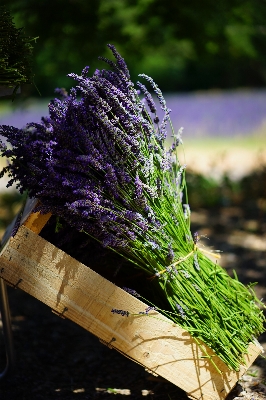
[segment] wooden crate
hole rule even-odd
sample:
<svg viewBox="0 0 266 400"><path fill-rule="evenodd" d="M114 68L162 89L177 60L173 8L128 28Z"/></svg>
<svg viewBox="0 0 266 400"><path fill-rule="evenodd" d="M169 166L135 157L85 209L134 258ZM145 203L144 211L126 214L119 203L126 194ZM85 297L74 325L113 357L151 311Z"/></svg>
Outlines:
<svg viewBox="0 0 266 400"><path fill-rule="evenodd" d="M10 284L23 290L49 306L56 313L75 322L99 338L102 342L115 349L134 361L140 364L151 373L159 375L186 391L190 399L215 400L225 399L240 378L261 352L261 348L253 344L249 344L248 353L245 357L246 365L241 367L239 372L231 371L204 343L200 348L189 333L164 316L155 311L149 316L141 314L148 306L144 303L107 280L91 269L68 255L38 235L50 216L30 212L33 205L29 205L29 209L25 208L22 224L13 238L8 231L5 239L6 243L3 248L0 255L0 277ZM129 310L129 316L124 316L112 313L112 309ZM210 355L222 374L217 371L206 354Z"/></svg>

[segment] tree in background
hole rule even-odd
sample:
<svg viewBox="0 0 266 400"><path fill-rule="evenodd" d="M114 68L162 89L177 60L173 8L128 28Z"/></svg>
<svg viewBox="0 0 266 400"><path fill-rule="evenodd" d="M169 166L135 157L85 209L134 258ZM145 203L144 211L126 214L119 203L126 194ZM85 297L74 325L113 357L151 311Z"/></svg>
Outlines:
<svg viewBox="0 0 266 400"><path fill-rule="evenodd" d="M0 85L3 85L7 87L18 87L20 84L32 82L32 52L33 48L31 44L32 39L29 38L24 35L22 28L17 29L12 21L12 17L9 12L5 7L0 7Z"/></svg>
<svg viewBox="0 0 266 400"><path fill-rule="evenodd" d="M215 2L208 0L204 0L200 2L193 0L170 0L166 3L162 0L110 0L101 2L99 10L101 16L99 26L102 32L107 33L111 31L117 45L132 65L136 58L140 70L152 75L159 84L165 89L172 90L203 89L213 87L233 87L241 85L256 86L266 84L266 61L264 48L266 44L266 2L262 0L219 0Z"/></svg>
<svg viewBox="0 0 266 400"><path fill-rule="evenodd" d="M69 88L72 83L66 75L71 72L79 73L88 62L93 70L98 65L95 61L98 55L107 55L106 44L113 43L125 58L132 73L133 80L137 80L137 74L143 72L153 77L164 91L206 89L215 87L226 88L241 86L265 86L266 82L266 0L203 0L199 3L195 0L171 0L167 2L161 0L40 0L8 0L8 6L15 18L16 25L27 26L27 30L31 36L39 36L35 51L35 59L36 83L43 96L52 94L54 87L59 86Z"/></svg>

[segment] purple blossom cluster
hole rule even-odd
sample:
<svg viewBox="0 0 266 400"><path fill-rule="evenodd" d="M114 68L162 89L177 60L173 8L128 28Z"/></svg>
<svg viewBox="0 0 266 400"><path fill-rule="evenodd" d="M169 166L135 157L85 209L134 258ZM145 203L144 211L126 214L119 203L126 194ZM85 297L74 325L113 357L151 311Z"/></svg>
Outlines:
<svg viewBox="0 0 266 400"><path fill-rule="evenodd" d="M39 210L44 213L50 212L62 218L79 231L84 231L101 242L103 246L128 253L132 243L146 235L146 243L152 250L165 251L165 258L173 259L173 250L163 249L161 241L156 239L156 232L163 228L160 213L154 213L154 203L164 196L169 180L168 174L172 173L172 150L166 151L164 141L170 112L160 90L150 77L141 75L152 87L158 97L164 116L160 124L158 118L154 100L144 84L137 84L145 99L141 99L131 80L127 66L124 60L118 53L113 45L108 45L115 58L116 62L101 57L112 69L96 70L92 76L88 77L89 67L84 68L81 75L69 74L77 83L68 96L64 89L56 89L58 97L49 103L49 117L42 118L41 123L29 123L24 130L4 125L0 126L0 134L11 144L11 148L4 143L0 143L2 156L9 158L12 162L1 172L10 175L9 186L16 182L21 192L28 191L30 197L37 197L40 201ZM178 176L178 188L181 184L182 167ZM180 190L176 189L176 195L180 200Z"/></svg>

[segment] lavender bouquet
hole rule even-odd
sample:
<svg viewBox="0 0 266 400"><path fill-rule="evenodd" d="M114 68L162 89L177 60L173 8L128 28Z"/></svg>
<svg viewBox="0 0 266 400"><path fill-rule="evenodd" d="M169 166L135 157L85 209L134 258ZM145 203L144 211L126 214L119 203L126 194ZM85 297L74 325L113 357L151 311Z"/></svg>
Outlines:
<svg viewBox="0 0 266 400"><path fill-rule="evenodd" d="M154 304L156 308L156 298L163 295L168 305L168 310L160 310L190 333L200 345L202 340L232 369L238 370L250 341L254 341L263 330L264 319L259 302L251 288L247 288L235 278L231 278L220 266L210 260L198 244L198 235L190 232L190 211L187 198L185 176L185 166L180 164L177 154L178 147L182 142L180 129L176 134L172 129L169 110L160 90L150 77L143 74L139 76L154 90L165 116L160 122L152 95L143 83L137 82L137 89L132 82L125 62L112 45L108 45L115 58L115 62L102 58L111 68L96 71L88 78L88 66L83 70L81 76L69 74L77 83L68 96L63 90L57 90L60 96L49 103L49 118L43 118L41 123L29 123L24 130L9 126L0 126L0 132L12 146L1 145L2 155L10 159L10 163L2 172L10 175L9 186L16 182L21 192L28 191L29 196L38 198L41 202L39 209L42 213L51 212L77 230L85 233L96 240L105 248L111 249L143 271L146 287L154 286L155 293ZM165 147L168 125L172 132L173 141L169 149ZM120 317L130 314L130 310L124 310Z"/></svg>

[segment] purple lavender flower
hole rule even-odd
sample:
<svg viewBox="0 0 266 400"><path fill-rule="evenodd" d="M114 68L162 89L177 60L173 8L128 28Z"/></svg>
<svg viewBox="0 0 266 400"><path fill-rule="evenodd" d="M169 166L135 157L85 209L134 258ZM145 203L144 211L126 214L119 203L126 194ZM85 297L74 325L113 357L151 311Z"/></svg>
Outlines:
<svg viewBox="0 0 266 400"><path fill-rule="evenodd" d="M194 266L196 270L200 271L200 266L198 260L197 254L195 251L194 256Z"/></svg>
<svg viewBox="0 0 266 400"><path fill-rule="evenodd" d="M111 311L113 314L119 314L119 315L128 317L129 316L129 312L124 310L116 309L113 308Z"/></svg>
<svg viewBox="0 0 266 400"><path fill-rule="evenodd" d="M185 270L181 270L181 272L182 272L184 277L187 279L188 279L192 276Z"/></svg>
<svg viewBox="0 0 266 400"><path fill-rule="evenodd" d="M121 288L126 291L128 293L135 297L140 297L140 295L133 289L131 289L126 287Z"/></svg>
<svg viewBox="0 0 266 400"><path fill-rule="evenodd" d="M145 314L147 314L151 311L157 310L156 309L156 307L152 306L150 306L145 309Z"/></svg>
<svg viewBox="0 0 266 400"><path fill-rule="evenodd" d="M181 305L177 303L176 302L176 306L179 313L182 318L186 318L186 315Z"/></svg>
<svg viewBox="0 0 266 400"><path fill-rule="evenodd" d="M168 246L167 261L171 264L173 261L175 257L175 254L173 250L173 249L171 242Z"/></svg>
<svg viewBox="0 0 266 400"><path fill-rule="evenodd" d="M187 219L189 218L190 214L190 208L189 204L183 204L184 212L184 218Z"/></svg>
<svg viewBox="0 0 266 400"><path fill-rule="evenodd" d="M182 138L183 129L185 128L181 127L178 131L178 132L173 134L172 137L173 135L174 140L169 150L169 153L172 154L176 149L179 145L183 143Z"/></svg>
<svg viewBox="0 0 266 400"><path fill-rule="evenodd" d="M163 95L161 91L157 85L153 80L153 79L145 74L139 74L140 77L142 77L148 81L151 85L153 89L156 94L161 106L162 110L167 111L166 101L165 100Z"/></svg>
<svg viewBox="0 0 266 400"><path fill-rule="evenodd" d="M144 95L148 105L151 112L152 113L156 113L156 106L154 101L151 95L145 86L139 82L137 82L137 84L140 88Z"/></svg>
<svg viewBox="0 0 266 400"><path fill-rule="evenodd" d="M201 292L201 290L198 285L194 284L191 285L196 289L197 292Z"/></svg>

